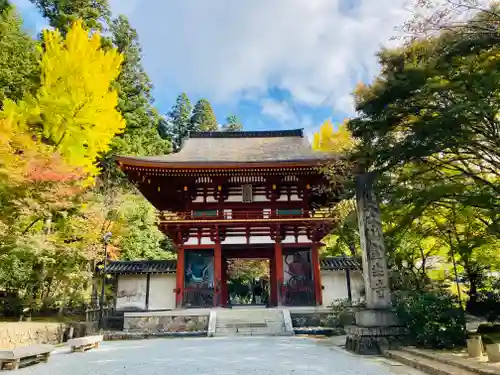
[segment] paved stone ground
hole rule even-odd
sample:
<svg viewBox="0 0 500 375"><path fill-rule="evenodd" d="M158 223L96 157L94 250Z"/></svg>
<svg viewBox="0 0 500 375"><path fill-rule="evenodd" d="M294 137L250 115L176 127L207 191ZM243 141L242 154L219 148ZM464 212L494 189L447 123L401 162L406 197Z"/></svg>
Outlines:
<svg viewBox="0 0 500 375"><path fill-rule="evenodd" d="M82 353L70 353L65 349L58 349L51 357L48 364L40 364L20 369L16 373L20 375L177 375L283 375L287 374L302 375L351 375L416 375L421 373L379 358L355 356L340 349L312 339L296 337L245 337L227 338L214 338L158 339L135 341L103 342L101 348Z"/></svg>

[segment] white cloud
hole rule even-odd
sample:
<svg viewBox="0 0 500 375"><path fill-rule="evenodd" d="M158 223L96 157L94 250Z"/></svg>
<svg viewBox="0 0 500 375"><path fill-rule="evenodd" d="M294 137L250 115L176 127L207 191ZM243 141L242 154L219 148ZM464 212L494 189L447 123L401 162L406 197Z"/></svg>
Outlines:
<svg viewBox="0 0 500 375"><path fill-rule="evenodd" d="M279 121L280 123L285 124L293 122L297 119L297 117L292 108L287 102L270 99L264 99L261 103L261 113L268 116L272 117Z"/></svg>
<svg viewBox="0 0 500 375"><path fill-rule="evenodd" d="M378 69L375 54L394 34L394 26L401 24L408 14L403 9L404 0L341 0L303 0L171 0L138 0L111 0L114 12L127 14L139 33L143 47L146 67L156 86L165 86L174 91L183 90L221 102L232 101L249 93L266 97L269 87L277 87L290 92L289 102L317 107L331 106L335 112L352 113L352 100L349 96L355 85L376 75ZM262 112L287 122L293 115L289 104L263 100Z"/></svg>

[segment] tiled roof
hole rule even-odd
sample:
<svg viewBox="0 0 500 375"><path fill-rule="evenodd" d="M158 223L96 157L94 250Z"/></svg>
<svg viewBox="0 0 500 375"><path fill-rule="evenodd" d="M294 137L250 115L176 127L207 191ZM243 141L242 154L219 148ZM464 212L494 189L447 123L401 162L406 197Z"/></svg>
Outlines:
<svg viewBox="0 0 500 375"><path fill-rule="evenodd" d="M176 260L142 260L140 261L111 261L107 266L107 273L112 274L135 274L158 273L176 273ZM325 257L320 259L320 266L321 270L325 271L342 270L346 269L355 270L360 269L359 263L352 258L346 257Z"/></svg>
<svg viewBox="0 0 500 375"><path fill-rule="evenodd" d="M360 270L361 268L360 264L354 259L349 257L324 257L320 259L320 269L325 271L342 270L348 269L351 270Z"/></svg>
<svg viewBox="0 0 500 375"><path fill-rule="evenodd" d="M106 271L110 274L134 274L157 273L176 273L176 260L144 260L142 261L113 261L107 264Z"/></svg>
<svg viewBox="0 0 500 375"><path fill-rule="evenodd" d="M185 163L189 164L206 163L235 163L292 162L319 161L329 158L332 156L321 152L314 151L306 137L304 137L302 129L275 131L227 132L200 132L192 133L190 137L186 139L180 151L169 155L140 157L119 157L125 164L127 160L160 163Z"/></svg>

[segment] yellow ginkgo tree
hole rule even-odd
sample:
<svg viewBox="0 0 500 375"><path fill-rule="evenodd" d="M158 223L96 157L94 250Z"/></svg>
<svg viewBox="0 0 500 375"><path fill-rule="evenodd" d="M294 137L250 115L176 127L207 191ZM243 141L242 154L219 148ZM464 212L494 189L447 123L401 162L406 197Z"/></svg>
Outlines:
<svg viewBox="0 0 500 375"><path fill-rule="evenodd" d="M111 83L118 77L123 57L114 49L104 51L101 47L101 37L97 32L90 37L81 22L75 22L64 40L58 31L44 31L45 52L41 60L42 78L42 85L37 97L42 118L44 136L52 141L56 148L71 165L83 167L84 171L94 175L96 171L95 162L100 153L107 151L112 137L124 129L126 123L116 108L118 104L118 93L111 88Z"/></svg>
<svg viewBox="0 0 500 375"><path fill-rule="evenodd" d="M117 110L118 100L117 92L112 87L112 82L118 77L123 57L114 49L102 50L100 33L90 35L79 20L73 25L64 39L58 30L43 30L44 48L41 57L41 85L34 99L29 96L17 103L8 100L4 102L4 109L0 114L1 118L11 123L17 121L18 130L30 133L44 144L51 147L54 154L59 154L69 166L80 169L81 173L91 179L98 173L96 162L99 155L109 150L110 141L118 133L122 132L125 126L125 121Z"/></svg>
<svg viewBox="0 0 500 375"><path fill-rule="evenodd" d="M334 126L331 120L326 120L321 126L319 132L314 133L313 144L313 149L319 151L328 152L343 153L352 149L355 145L355 141L346 126L346 121L338 126L338 130L334 130Z"/></svg>

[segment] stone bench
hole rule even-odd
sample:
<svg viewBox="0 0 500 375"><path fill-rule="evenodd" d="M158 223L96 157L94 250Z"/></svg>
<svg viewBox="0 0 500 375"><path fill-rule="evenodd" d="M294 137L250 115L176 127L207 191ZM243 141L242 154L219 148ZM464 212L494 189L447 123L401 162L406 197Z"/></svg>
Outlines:
<svg viewBox="0 0 500 375"><path fill-rule="evenodd" d="M83 352L90 349L94 348L98 348L103 340L103 335L97 335L95 336L87 336L78 338L70 339L67 343L71 350L71 352Z"/></svg>
<svg viewBox="0 0 500 375"><path fill-rule="evenodd" d="M42 344L37 344L29 346L6 350L0 350L0 370L14 370L19 368L19 367L34 363L47 362L51 353L54 349L54 345Z"/></svg>

